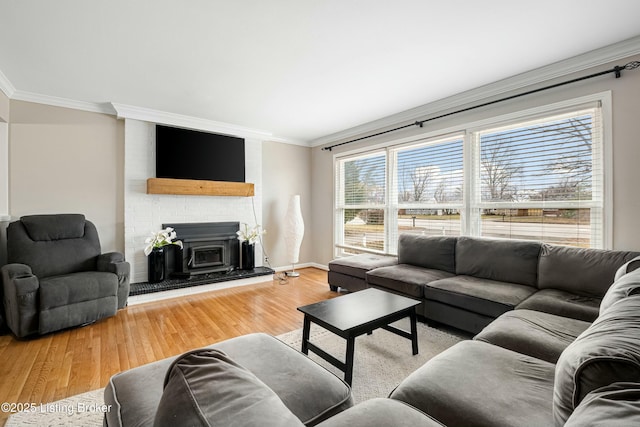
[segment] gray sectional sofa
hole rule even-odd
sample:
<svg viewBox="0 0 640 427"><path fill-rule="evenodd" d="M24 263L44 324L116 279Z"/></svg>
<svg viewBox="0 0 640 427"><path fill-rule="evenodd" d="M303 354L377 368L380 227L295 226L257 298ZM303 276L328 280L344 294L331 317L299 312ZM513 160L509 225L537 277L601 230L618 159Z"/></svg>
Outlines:
<svg viewBox="0 0 640 427"><path fill-rule="evenodd" d="M587 322L595 320L601 300L613 281L616 269L640 253L636 252L589 249L551 245L533 241L509 240L469 237L437 237L407 234L399 236L397 257L366 254L337 259L329 263L328 281L333 290L337 287L356 292L370 286L422 300L417 312L423 318L445 324L474 334L479 332L502 314L517 308L544 312Z"/></svg>
<svg viewBox="0 0 640 427"><path fill-rule="evenodd" d="M104 419L107 426L188 426L203 425L248 426L388 427L417 426L434 427L591 426L624 427L640 424L640 256L622 265L614 275L615 281L604 294L594 323L528 309L517 309L502 314L472 340L462 341L434 357L402 381L387 397L368 400L354 406L349 386L299 352L265 334L246 335L117 374L105 388L105 403L111 406Z"/></svg>
<svg viewBox="0 0 640 427"><path fill-rule="evenodd" d="M429 414L444 425L501 427L514 426L627 426L640 425L640 269L640 257L622 266L615 282L606 293L599 309L599 314L593 323L573 320L552 314L524 309L519 309L503 314L473 339L461 342L434 357L404 380L391 394L390 398L402 401Z"/></svg>

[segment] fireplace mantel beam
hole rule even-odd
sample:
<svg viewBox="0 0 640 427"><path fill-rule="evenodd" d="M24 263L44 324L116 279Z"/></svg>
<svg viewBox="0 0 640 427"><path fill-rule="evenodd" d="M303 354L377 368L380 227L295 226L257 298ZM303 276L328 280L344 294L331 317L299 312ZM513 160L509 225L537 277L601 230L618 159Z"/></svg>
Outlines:
<svg viewBox="0 0 640 427"><path fill-rule="evenodd" d="M232 196L249 197L254 196L254 183L245 183L216 181L158 178L149 178L147 181L147 194L195 195L204 196Z"/></svg>

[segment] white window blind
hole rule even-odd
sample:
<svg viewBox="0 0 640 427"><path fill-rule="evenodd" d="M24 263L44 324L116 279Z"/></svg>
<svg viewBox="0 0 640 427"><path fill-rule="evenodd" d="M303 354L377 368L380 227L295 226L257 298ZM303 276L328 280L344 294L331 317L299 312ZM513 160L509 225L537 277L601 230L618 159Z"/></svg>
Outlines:
<svg viewBox="0 0 640 427"><path fill-rule="evenodd" d="M396 254L399 233L411 233L429 235L465 235L534 240L557 244L597 248L606 247L607 228L605 218L607 196L605 182L605 152L610 153L610 145L605 149L603 116L601 102L606 102L608 112L610 101L606 95L583 100L482 121L449 135L389 145L368 153L336 157L335 240L338 254L368 251Z"/></svg>
<svg viewBox="0 0 640 427"><path fill-rule="evenodd" d="M381 252L385 250L385 228L386 186L386 152L378 152L367 155L340 160L337 165L338 179L336 193L336 217L338 240L344 249L359 248Z"/></svg>
<svg viewBox="0 0 640 427"><path fill-rule="evenodd" d="M475 189L480 191L475 195L481 221L480 234L485 236L542 240L552 243L591 247L600 247L602 243L602 231L603 185L601 124L599 110L595 107L543 119L479 132L477 139L476 175Z"/></svg>
<svg viewBox="0 0 640 427"><path fill-rule="evenodd" d="M399 233L410 233L428 235L460 235L461 231L460 211L463 201L464 168L463 163L463 135L458 135L447 138L423 142L409 146L394 148L392 152L395 166L392 180L390 201L393 209L390 214L395 220L395 225L391 231L391 240L396 241Z"/></svg>

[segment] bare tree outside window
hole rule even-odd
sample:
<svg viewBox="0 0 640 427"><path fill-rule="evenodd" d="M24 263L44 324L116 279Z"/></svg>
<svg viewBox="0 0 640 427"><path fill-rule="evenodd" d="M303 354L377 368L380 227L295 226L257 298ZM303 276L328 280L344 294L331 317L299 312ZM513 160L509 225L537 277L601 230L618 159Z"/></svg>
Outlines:
<svg viewBox="0 0 640 427"><path fill-rule="evenodd" d="M510 150L507 139L496 142L486 148L482 147L481 162L481 178L483 186L483 199L491 201L510 201L515 199L517 192L517 186L513 183L514 179L521 173L522 167L512 164L510 157Z"/></svg>

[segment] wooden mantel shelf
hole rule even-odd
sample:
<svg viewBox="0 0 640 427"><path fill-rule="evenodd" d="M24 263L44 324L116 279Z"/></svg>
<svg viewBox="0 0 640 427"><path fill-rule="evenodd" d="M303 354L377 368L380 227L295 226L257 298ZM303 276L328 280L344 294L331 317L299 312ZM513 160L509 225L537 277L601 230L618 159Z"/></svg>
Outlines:
<svg viewBox="0 0 640 427"><path fill-rule="evenodd" d="M217 181L159 178L149 178L147 181L147 194L195 195L208 196L236 196L247 197L254 196L254 183L245 183Z"/></svg>

